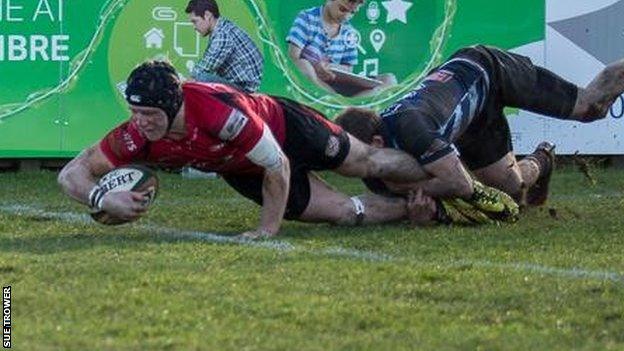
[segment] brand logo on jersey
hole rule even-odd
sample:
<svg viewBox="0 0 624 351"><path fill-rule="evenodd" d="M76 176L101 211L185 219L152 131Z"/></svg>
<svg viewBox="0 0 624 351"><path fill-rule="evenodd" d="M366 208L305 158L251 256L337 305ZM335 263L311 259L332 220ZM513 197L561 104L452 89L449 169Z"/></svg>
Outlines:
<svg viewBox="0 0 624 351"><path fill-rule="evenodd" d="M127 132L125 132L122 134L122 138L127 150L130 152L136 151L137 147L133 139L131 134Z"/></svg>
<svg viewBox="0 0 624 351"><path fill-rule="evenodd" d="M130 95L129 99L131 102L140 103L142 100L140 95Z"/></svg>
<svg viewBox="0 0 624 351"><path fill-rule="evenodd" d="M440 69L431 74L425 78L425 80L430 81L437 81L443 83L445 83L452 79L454 75L454 73L452 72Z"/></svg>
<svg viewBox="0 0 624 351"><path fill-rule="evenodd" d="M219 137L223 140L230 141L236 138L241 132L249 121L248 117L244 115L241 111L234 109L228 118L224 126L220 132Z"/></svg>
<svg viewBox="0 0 624 351"><path fill-rule="evenodd" d="M338 153L340 150L340 143L339 139L335 136L333 136L333 135L329 137L326 147L325 152L326 156L331 157L335 157Z"/></svg>

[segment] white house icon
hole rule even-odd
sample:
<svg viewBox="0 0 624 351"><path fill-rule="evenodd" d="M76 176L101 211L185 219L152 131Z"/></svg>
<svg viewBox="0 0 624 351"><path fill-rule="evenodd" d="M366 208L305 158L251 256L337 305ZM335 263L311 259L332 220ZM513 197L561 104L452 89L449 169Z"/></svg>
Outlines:
<svg viewBox="0 0 624 351"><path fill-rule="evenodd" d="M161 49L162 47L163 42L164 34L162 30L157 28L151 28L149 31L144 34L145 43L145 47L148 48L154 48Z"/></svg>

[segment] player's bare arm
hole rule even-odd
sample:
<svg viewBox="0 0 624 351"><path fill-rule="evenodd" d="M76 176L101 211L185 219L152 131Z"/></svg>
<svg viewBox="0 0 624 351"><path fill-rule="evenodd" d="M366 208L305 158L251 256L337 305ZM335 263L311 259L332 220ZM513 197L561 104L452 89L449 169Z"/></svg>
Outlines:
<svg viewBox="0 0 624 351"><path fill-rule="evenodd" d="M135 219L145 212L146 208L145 201L145 194L134 192L112 192L104 194L100 199L94 201L94 192L97 188L97 179L114 168L112 164L106 157L97 144L80 153L77 157L70 161L61 171L58 177L58 182L65 193L77 201L98 210L103 210L116 217L129 220Z"/></svg>
<svg viewBox="0 0 624 351"><path fill-rule="evenodd" d="M393 181L402 182L412 182L426 179L428 176L423 169L414 158L405 152L388 148L375 148L360 141L360 140L349 134L349 139L351 147L348 156L340 167L335 170L340 174L351 177L368 178L381 178Z"/></svg>
<svg viewBox="0 0 624 351"><path fill-rule="evenodd" d="M424 166L423 167L431 177L431 181L422 183L424 192L430 196L446 198L451 197L457 197L468 198L473 194L474 190L472 184L472 179L470 175L463 165L460 159L454 152Z"/></svg>
<svg viewBox="0 0 624 351"><path fill-rule="evenodd" d="M279 232L280 225L285 212L288 200L290 177L290 163L277 142L272 135L267 125L265 125L262 137L253 149L247 154L247 158L256 164L264 168L264 175L262 189L262 195L263 203L261 213L260 224L256 231L243 233L243 236L251 238L263 237L267 237L275 235Z"/></svg>
<svg viewBox="0 0 624 351"><path fill-rule="evenodd" d="M58 182L65 193L82 204L89 205L89 193L96 184L98 178L109 171L113 169L113 165L108 160L103 153L98 145L94 145L84 150L76 157L69 162L65 166L61 171L58 177Z"/></svg>

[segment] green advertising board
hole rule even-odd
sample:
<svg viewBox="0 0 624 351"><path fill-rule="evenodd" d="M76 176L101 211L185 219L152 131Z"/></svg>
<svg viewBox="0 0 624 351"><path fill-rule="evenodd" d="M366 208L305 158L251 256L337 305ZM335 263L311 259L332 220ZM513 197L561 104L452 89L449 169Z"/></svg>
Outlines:
<svg viewBox="0 0 624 351"><path fill-rule="evenodd" d="M85 147L99 140L108 130L129 117L120 91L127 75L135 65L147 59L164 58L172 62L183 76L187 76L206 48L208 41L195 32L184 11L188 0L0 0L0 157L57 157L72 156ZM288 59L286 37L297 14L302 10L322 5L324 0L223 0L219 2L221 14L247 31L265 56L264 76L260 91L290 97L318 108L331 117L344 106L362 106L381 108L416 85L430 69L458 48L481 42L510 49L544 39L544 0L495 2L482 0L368 0L350 21L357 30L358 64L354 69L355 73L393 72L399 84L373 97L350 98L328 93L308 81Z"/></svg>

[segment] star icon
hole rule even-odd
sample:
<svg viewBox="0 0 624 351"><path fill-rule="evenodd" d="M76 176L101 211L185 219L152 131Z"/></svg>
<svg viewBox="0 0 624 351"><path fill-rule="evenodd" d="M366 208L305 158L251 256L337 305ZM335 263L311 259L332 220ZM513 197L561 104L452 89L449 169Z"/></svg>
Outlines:
<svg viewBox="0 0 624 351"><path fill-rule="evenodd" d="M386 23L389 23L395 20L397 20L407 24L407 20L406 15L408 9L411 8L413 4L411 2L400 0L392 0L388 1L382 1L383 8L384 6L388 12Z"/></svg>

